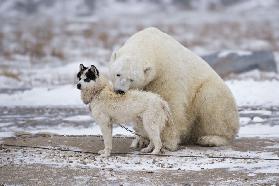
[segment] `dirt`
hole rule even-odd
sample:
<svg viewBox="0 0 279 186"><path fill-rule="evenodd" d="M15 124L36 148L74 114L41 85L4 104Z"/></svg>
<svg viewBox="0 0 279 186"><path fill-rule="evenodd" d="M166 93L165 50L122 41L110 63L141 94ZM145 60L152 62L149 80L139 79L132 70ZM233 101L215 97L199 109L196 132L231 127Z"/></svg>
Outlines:
<svg viewBox="0 0 279 186"><path fill-rule="evenodd" d="M229 160L233 164L241 161L244 166L252 163L259 162L271 161L279 166L278 148L273 146L279 143L279 138L262 139L258 138L244 138L236 139L232 145L225 147L219 147L211 148L192 146L183 147L177 152L166 152L160 156L153 156L146 154L141 154L136 151L129 148L132 138L128 137L114 137L113 142L113 152L112 157L105 159L99 158L97 152L103 148L103 142L101 136L63 136L47 134L42 134L32 135L27 133L23 133L15 137L7 138L2 141L0 153L1 161L0 184L7 185L15 185L19 184L24 185L101 185L105 184L118 185L133 185L137 184L150 185L171 185L175 184L180 185L250 185L279 184L279 173L257 173L250 170L231 170L228 168L211 168L198 164L199 168L194 170L180 169L178 164L167 163L172 159L181 159L181 164L184 161L194 162L200 160L205 160L205 164L216 163ZM155 168L154 170L143 167L139 169L130 167L150 160L155 166L161 166L161 169ZM266 157L261 154L257 155L245 155L246 152L250 152L271 153L271 156ZM133 160L139 158L137 163ZM114 161L111 165L109 161ZM228 150L233 153L227 153Z"/></svg>

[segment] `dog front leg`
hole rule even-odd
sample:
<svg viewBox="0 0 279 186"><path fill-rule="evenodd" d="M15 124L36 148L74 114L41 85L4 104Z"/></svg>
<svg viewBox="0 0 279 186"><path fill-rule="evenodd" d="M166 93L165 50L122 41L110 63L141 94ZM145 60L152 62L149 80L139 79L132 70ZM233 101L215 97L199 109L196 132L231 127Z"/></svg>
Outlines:
<svg viewBox="0 0 279 186"><path fill-rule="evenodd" d="M98 152L101 156L102 157L106 157L110 156L112 148L112 124L109 122L105 122L100 125L102 134L103 136L104 144L105 148L102 150Z"/></svg>

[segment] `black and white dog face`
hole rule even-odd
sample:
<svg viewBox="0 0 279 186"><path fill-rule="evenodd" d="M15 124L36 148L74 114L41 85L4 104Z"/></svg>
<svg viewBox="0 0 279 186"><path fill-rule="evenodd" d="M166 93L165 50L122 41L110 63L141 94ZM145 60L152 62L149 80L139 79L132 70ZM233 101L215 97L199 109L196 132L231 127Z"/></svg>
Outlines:
<svg viewBox="0 0 279 186"><path fill-rule="evenodd" d="M78 80L77 87L77 88L81 90L85 88L90 86L91 88L95 84L97 79L99 76L99 72L97 68L93 65L89 66L91 67L86 67L82 64L80 64L80 69L77 75Z"/></svg>

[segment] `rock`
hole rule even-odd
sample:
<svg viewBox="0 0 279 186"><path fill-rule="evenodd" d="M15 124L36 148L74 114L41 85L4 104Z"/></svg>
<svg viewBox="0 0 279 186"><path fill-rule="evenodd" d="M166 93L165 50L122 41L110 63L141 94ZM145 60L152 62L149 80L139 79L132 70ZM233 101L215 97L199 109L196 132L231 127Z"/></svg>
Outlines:
<svg viewBox="0 0 279 186"><path fill-rule="evenodd" d="M208 62L208 63L221 77L225 77L233 73L237 74L255 69L257 69L261 71L270 72L277 72L277 67L275 59L272 51L253 51L255 52L249 51L220 51L222 52L218 52L204 56L202 56L203 59Z"/></svg>

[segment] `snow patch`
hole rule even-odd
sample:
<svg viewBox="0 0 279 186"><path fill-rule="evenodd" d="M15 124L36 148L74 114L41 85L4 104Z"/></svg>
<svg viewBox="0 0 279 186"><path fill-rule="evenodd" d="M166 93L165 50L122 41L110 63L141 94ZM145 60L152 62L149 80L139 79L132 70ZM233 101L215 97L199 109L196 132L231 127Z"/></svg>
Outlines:
<svg viewBox="0 0 279 186"><path fill-rule="evenodd" d="M7 159L7 157L13 157L13 164L37 164L52 165L58 167L73 167L96 168L120 170L145 171L179 170L190 171L200 171L208 169L218 169L223 168L232 171L237 171L239 170L254 174L257 173L279 173L279 167L273 160L253 159L241 159L219 158L209 158L205 156L201 157L158 156L148 155L144 156L140 156L137 154L129 154L125 156L112 156L107 158L103 158L99 156L95 156L91 154L79 154L77 156L72 152L62 152L66 154L63 157L59 151L52 151L51 155L46 151L32 150L30 149L24 153L21 152L25 149L17 149L17 151L13 150L7 153L4 153L3 159ZM8 164L8 161L2 161L0 165Z"/></svg>
<svg viewBox="0 0 279 186"><path fill-rule="evenodd" d="M242 125L246 124L251 121L251 118L247 117L240 117L240 124Z"/></svg>
<svg viewBox="0 0 279 186"><path fill-rule="evenodd" d="M267 146L265 148L278 149L279 149L279 144L273 144L275 145Z"/></svg>
<svg viewBox="0 0 279 186"><path fill-rule="evenodd" d="M259 117L254 117L253 120L255 122L263 122L265 120Z"/></svg>
<svg viewBox="0 0 279 186"><path fill-rule="evenodd" d="M227 51L223 51L218 54L218 57L221 58L227 57L228 55L232 54L236 54L240 56L252 55L251 54L253 53L250 51L237 51L225 50Z"/></svg>
<svg viewBox="0 0 279 186"><path fill-rule="evenodd" d="M44 128L30 128L24 129L22 132L22 128L18 129L19 128L9 128L9 131L0 131L0 138L4 138L11 137L15 136L15 133L21 133L19 132L34 134L40 133L44 133L60 135L102 135L101 131L99 126L92 122L92 126L87 127L79 126L81 127L69 126L56 126L58 127L47 126ZM113 129L113 136L134 136L134 134L130 132L119 126L115 125ZM133 131L133 127L131 126L126 126L129 130Z"/></svg>
<svg viewBox="0 0 279 186"><path fill-rule="evenodd" d="M92 120L92 117L89 115L79 115L75 116L69 117L63 119L63 120L68 121L75 121L73 122L82 121L88 121Z"/></svg>
<svg viewBox="0 0 279 186"><path fill-rule="evenodd" d="M232 81L226 81L227 86L228 85L232 92L236 100L238 106L253 105L278 105L279 103L279 81L271 80L273 81L262 81L244 80L236 81L230 80Z"/></svg>
<svg viewBox="0 0 279 186"><path fill-rule="evenodd" d="M35 88L21 92L18 92L14 94L0 94L1 95L0 100L0 105L5 106L16 106L14 105L21 106L29 106L56 105L83 105L83 104L80 98L80 90L76 89L74 85L66 85L62 86L53 88Z"/></svg>
<svg viewBox="0 0 279 186"><path fill-rule="evenodd" d="M251 125L241 126L238 134L240 138L241 137L279 137L279 126L277 125L273 126L267 125L258 124L255 124Z"/></svg>
<svg viewBox="0 0 279 186"><path fill-rule="evenodd" d="M32 106L55 105L72 105L79 106L83 105L83 104L80 98L80 92L74 85L65 85L57 87L49 88L42 87L38 88L35 88L21 92L17 92L13 94L0 94L0 106ZM274 81L276 80L269 81L237 80L231 80L226 82L236 99L238 106L255 105L263 105L268 106L275 105L279 105L279 81Z"/></svg>
<svg viewBox="0 0 279 186"><path fill-rule="evenodd" d="M245 114L259 114L266 115L270 115L273 113L271 111L267 110L242 110L244 111L240 111L240 113Z"/></svg>

